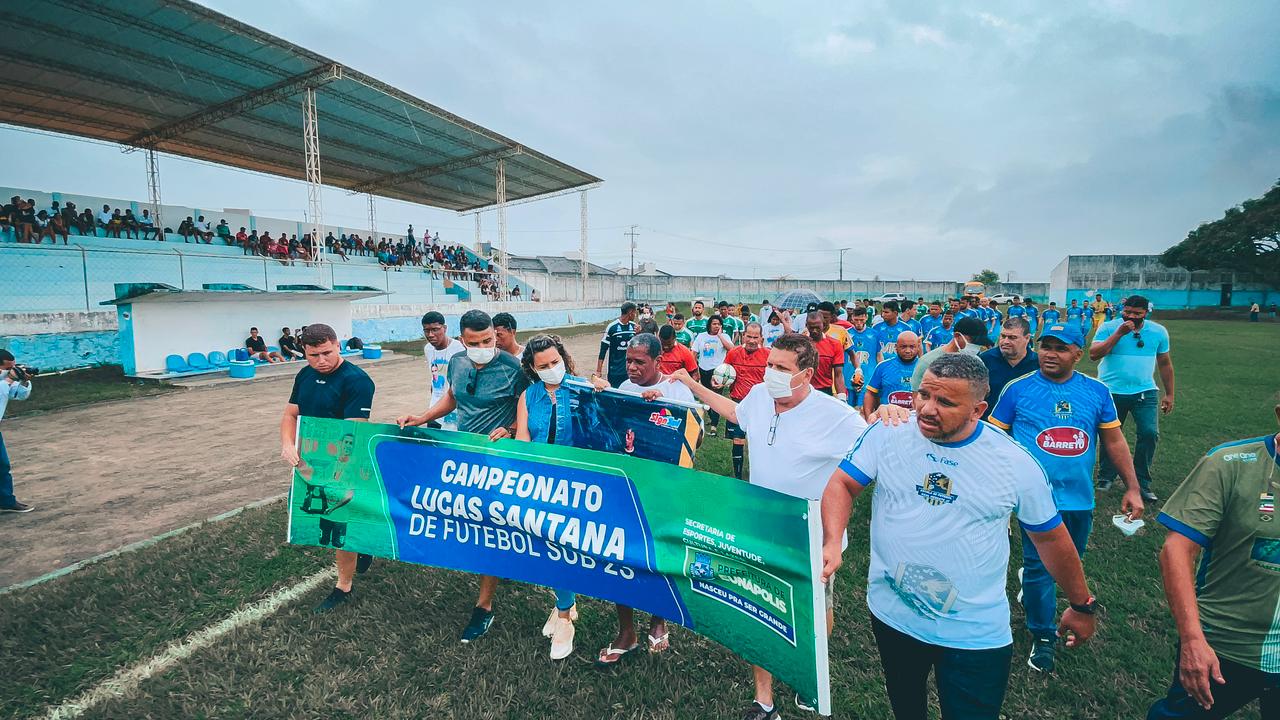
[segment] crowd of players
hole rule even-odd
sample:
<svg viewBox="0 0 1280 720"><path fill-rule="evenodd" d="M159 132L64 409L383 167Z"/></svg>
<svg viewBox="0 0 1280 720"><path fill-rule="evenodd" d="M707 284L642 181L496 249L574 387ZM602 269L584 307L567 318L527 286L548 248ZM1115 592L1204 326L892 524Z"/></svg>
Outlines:
<svg viewBox="0 0 1280 720"><path fill-rule="evenodd" d="M1107 491L1118 478L1126 488L1112 523L1128 535L1156 497L1149 488L1157 414L1172 412L1176 393L1167 331L1149 318L1150 303L1135 295L1107 320L1105 307L1044 308L1017 300L1001 314L982 298L920 304L884 303L875 314L865 303L827 301L803 308L759 307L695 301L687 318L669 303L663 312L627 302L605 331L591 382L652 398L695 400L707 406L707 435L716 437L723 417L737 477L794 496L822 500L823 560L829 627L834 621L834 573L842 564L851 507L864 489L874 483L867 601L891 707L899 720L927 717L929 672L934 673L943 718L998 718L1011 668L1013 647L1005 583L1012 516L1022 536L1021 601L1032 643L1027 663L1035 672L1052 672L1059 642L1073 648L1095 633L1097 605L1081 566L1095 512L1095 464L1103 459L1098 487ZM1180 643L1173 684L1151 707L1147 718L1219 718L1260 697L1265 717L1274 712L1280 649L1272 639L1280 588L1280 543L1259 534L1270 528L1278 479L1275 435L1215 447L1163 506L1158 521L1170 530L1159 560ZM515 318L472 310L461 316L459 336L449 337L442 314L422 318L432 393L425 412L396 418L400 426L429 425L524 441L567 444L566 378L582 378L559 337L539 334L522 346L515 340ZM298 414L368 419L374 387L357 367L345 383L319 383L344 365L331 330L312 325L300 339L310 366L300 373L281 425L282 456L299 466L294 430ZM577 602L572 592L560 589L544 628L554 660L572 654ZM595 658L598 666L613 666L642 646L629 608L618 607L619 633ZM492 625L497 578L485 576L461 641L474 642ZM353 575L372 560L343 551L337 541L339 582L317 610L329 611L350 600ZM780 718L768 672L757 666L747 720ZM664 620L654 617L649 623L646 650L661 653L671 646ZM1136 452L1131 450L1120 426L1131 413L1139 426ZM1100 363L1098 379L1074 369L1086 351ZM1198 590L1193 566L1200 549L1207 547ZM1069 604L1058 614L1057 585ZM795 705L810 710L814 703L797 695ZM342 385L354 388L354 397L340 398Z"/></svg>

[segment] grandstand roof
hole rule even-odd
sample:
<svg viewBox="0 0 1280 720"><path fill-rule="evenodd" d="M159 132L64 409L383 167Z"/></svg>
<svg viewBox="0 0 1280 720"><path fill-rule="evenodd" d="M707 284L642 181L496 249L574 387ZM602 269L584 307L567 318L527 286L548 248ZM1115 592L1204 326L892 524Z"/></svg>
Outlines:
<svg viewBox="0 0 1280 720"><path fill-rule="evenodd" d="M0 76L7 123L121 143L296 179L306 179L302 128L304 87L315 86L323 183L327 185L454 210L468 210L495 204L495 162L505 157L507 202L596 184L600 179L484 128L332 60L186 0L29 0L8 4L2 17L8 29L0 54L6 69Z"/></svg>

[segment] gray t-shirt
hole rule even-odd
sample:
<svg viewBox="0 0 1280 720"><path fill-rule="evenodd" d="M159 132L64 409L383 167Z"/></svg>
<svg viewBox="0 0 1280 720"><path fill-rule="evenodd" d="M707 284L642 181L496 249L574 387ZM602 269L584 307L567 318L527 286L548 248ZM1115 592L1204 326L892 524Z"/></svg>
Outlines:
<svg viewBox="0 0 1280 720"><path fill-rule="evenodd" d="M529 384L518 359L505 352L499 350L494 359L482 368L477 369L464 352L453 355L448 364L448 381L456 400L456 410L458 418L458 431L486 434L499 427L510 427L514 425L518 398Z"/></svg>

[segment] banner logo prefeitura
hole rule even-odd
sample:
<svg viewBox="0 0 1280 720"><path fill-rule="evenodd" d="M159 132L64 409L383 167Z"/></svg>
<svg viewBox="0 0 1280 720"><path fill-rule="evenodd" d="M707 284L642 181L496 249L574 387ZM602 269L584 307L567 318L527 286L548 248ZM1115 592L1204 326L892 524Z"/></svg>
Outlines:
<svg viewBox="0 0 1280 720"><path fill-rule="evenodd" d="M701 548L686 547L685 570L694 592L722 603L763 624L794 646L796 639L792 585L774 575L741 560Z"/></svg>

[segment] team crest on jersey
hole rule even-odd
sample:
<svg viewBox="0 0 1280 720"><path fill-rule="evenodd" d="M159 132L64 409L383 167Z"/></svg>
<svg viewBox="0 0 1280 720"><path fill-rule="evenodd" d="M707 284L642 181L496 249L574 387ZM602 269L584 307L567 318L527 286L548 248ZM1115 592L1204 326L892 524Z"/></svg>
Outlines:
<svg viewBox="0 0 1280 720"><path fill-rule="evenodd" d="M1054 414L1061 418L1069 417L1072 413L1072 409L1070 401L1065 399L1055 401L1055 405Z"/></svg>
<svg viewBox="0 0 1280 720"><path fill-rule="evenodd" d="M953 481L946 474L939 472L928 473L923 485L916 485L917 493L931 505L938 506L951 503L956 500L957 495L952 493Z"/></svg>
<svg viewBox="0 0 1280 720"><path fill-rule="evenodd" d="M1087 452L1090 446L1090 440L1087 432L1079 428L1067 426L1056 426L1044 430L1037 436L1036 443L1041 450L1049 454L1064 457L1077 457Z"/></svg>

